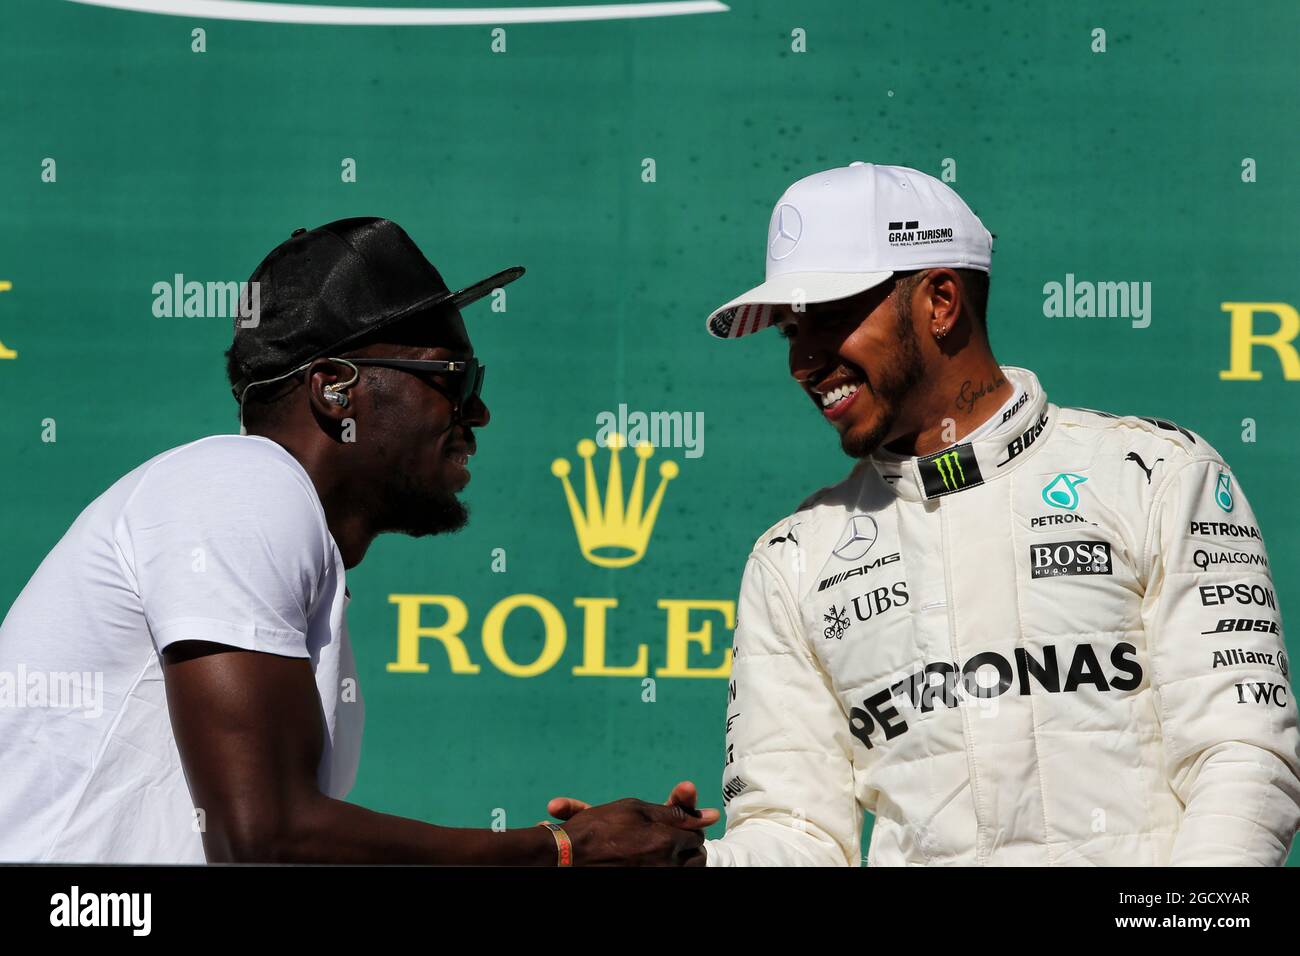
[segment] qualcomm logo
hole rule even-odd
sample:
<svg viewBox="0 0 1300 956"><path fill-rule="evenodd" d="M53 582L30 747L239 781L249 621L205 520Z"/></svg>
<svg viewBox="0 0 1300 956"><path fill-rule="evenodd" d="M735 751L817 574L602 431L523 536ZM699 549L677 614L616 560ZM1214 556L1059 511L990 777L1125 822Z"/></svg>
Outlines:
<svg viewBox="0 0 1300 956"><path fill-rule="evenodd" d="M69 0L74 3L145 13L213 19L304 24L410 26L452 25L495 25L525 23L611 20L725 12L730 8L716 0L682 0L605 4L577 4L528 7L441 8L425 7L334 6L288 2L255 2L251 0Z"/></svg>
<svg viewBox="0 0 1300 956"><path fill-rule="evenodd" d="M781 204L776 211L773 233L769 245L769 254L773 260L780 260L789 256L794 250L801 236L802 230L802 220L797 208L788 204Z"/></svg>
<svg viewBox="0 0 1300 956"><path fill-rule="evenodd" d="M634 448L638 462L630 494L625 500L619 451L627 445L623 436L611 432L607 442L610 458L605 499L600 501L592 460L597 450L596 442L583 438L577 445L577 453L584 461L585 508L580 504L569 478L571 467L568 459L558 458L552 462L551 473L561 480L581 552L590 563L607 568L627 567L639 561L645 552L669 481L679 474L679 466L671 460L659 464L660 481L648 506L644 506L647 462L655 453L654 446L644 443Z"/></svg>

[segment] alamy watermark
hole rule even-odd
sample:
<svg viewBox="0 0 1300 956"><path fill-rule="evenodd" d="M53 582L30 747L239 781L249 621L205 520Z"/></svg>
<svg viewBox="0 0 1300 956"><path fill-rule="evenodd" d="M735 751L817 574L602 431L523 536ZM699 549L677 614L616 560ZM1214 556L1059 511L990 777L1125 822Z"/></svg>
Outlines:
<svg viewBox="0 0 1300 956"><path fill-rule="evenodd" d="M47 708L73 711L86 718L97 718L103 714L103 690L104 676L102 672L75 672L28 670L25 664L19 664L16 671L0 671L0 709Z"/></svg>
<svg viewBox="0 0 1300 956"><path fill-rule="evenodd" d="M596 413L596 424L598 428L596 439L598 447L608 447L611 436L618 434L629 448L647 444L656 448L685 448L685 458L700 458L704 451L704 412L629 410L626 404L620 403L616 412L607 410Z"/></svg>
<svg viewBox="0 0 1300 956"><path fill-rule="evenodd" d="M156 281L151 288L154 297L152 309L155 318L238 318L240 328L256 328L260 322L260 283L243 281L208 281L186 280L183 274L177 272L170 281Z"/></svg>
<svg viewBox="0 0 1300 956"><path fill-rule="evenodd" d="M1133 328L1147 328L1151 321L1152 290L1150 281L1101 281L1077 280L1073 273L1067 273L1064 282L1050 281L1043 285L1043 316L1050 318L1131 318Z"/></svg>

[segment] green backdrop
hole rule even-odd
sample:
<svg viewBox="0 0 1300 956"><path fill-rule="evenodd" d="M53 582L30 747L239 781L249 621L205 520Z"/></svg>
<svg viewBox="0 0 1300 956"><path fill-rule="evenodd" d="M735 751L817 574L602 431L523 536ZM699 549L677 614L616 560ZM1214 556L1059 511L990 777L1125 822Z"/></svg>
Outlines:
<svg viewBox="0 0 1300 956"><path fill-rule="evenodd" d="M834 437L787 378L783 347L774 333L722 344L703 334L707 311L760 279L770 206L793 179L856 159L910 165L948 178L996 235L990 323L999 359L1035 369L1055 402L1168 418L1202 433L1230 460L1265 529L1282 606L1293 607L1300 548L1292 529L1298 426L1286 310L1298 307L1296 4L967 2L816 0L791 5L740 0L721 13L569 23L505 23L503 52L493 52L495 25L390 27L256 23L121 11L52 0L9 0L0 11L0 311L4 531L0 599L6 607L79 511L120 475L160 450L236 426L223 366L228 320L153 316L154 282L241 280L290 230L356 214L400 221L455 287L517 262L529 268L499 315L480 303L465 318L487 364L492 424L480 434L468 529L452 538L380 540L352 574L350 624L367 704L366 742L354 800L378 809L461 826L535 823L551 795L662 797L677 778L695 778L707 803L719 806L726 681L667 675L670 601L701 601L688 625L712 628L712 646L688 645L690 668L718 668L730 641L727 616L747 548L767 526L848 468ZM579 462L574 446L617 406L704 413L704 455L663 448L650 463L677 462L644 558L627 568L599 568L582 556L552 460ZM567 639L556 663L535 677L510 676L492 662L481 639L485 616L503 599L522 594L545 599L563 621ZM462 639L478 674L454 674L438 639L419 642L427 673L398 673L396 594L453 595L469 612ZM1081 280L1151 283L1151 325L1138 329L1126 318L1047 318L1042 287L1069 274ZM607 613L607 663L628 666L645 644L651 688L638 676L580 676L585 620L577 598L617 600ZM1283 328L1282 340L1246 351L1258 380L1229 380L1230 302L1274 304L1243 313L1259 335ZM507 617L503 651L525 665L545 650L541 616L525 607ZM421 622L437 626L446 615L430 605ZM343 160L355 160L356 182L344 182Z"/></svg>

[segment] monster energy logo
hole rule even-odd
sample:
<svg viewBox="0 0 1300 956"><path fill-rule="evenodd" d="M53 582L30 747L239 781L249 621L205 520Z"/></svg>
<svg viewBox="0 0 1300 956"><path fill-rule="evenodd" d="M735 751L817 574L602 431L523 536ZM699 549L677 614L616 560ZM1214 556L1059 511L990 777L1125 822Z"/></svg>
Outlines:
<svg viewBox="0 0 1300 956"><path fill-rule="evenodd" d="M981 484L983 479L971 445L967 443L942 452L930 458L920 460L921 465L932 465L933 471L928 468L921 468L926 497L934 497Z"/></svg>
<svg viewBox="0 0 1300 956"><path fill-rule="evenodd" d="M943 481L945 489L954 490L964 485L965 477L957 452L949 452L942 455L933 462Z"/></svg>

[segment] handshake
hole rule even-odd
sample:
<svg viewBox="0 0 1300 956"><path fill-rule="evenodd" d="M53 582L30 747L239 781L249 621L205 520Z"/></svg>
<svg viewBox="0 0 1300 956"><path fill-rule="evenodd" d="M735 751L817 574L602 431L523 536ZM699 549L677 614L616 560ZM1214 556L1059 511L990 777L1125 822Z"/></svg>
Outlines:
<svg viewBox="0 0 1300 956"><path fill-rule="evenodd" d="M694 783L684 781L676 784L664 805L653 804L634 798L626 798L594 807L583 801L562 797L550 800L546 809L550 815L564 822L562 826L543 824L552 827L562 865L595 866L705 866L703 831L721 818L719 810L710 808L696 809L697 792Z"/></svg>

